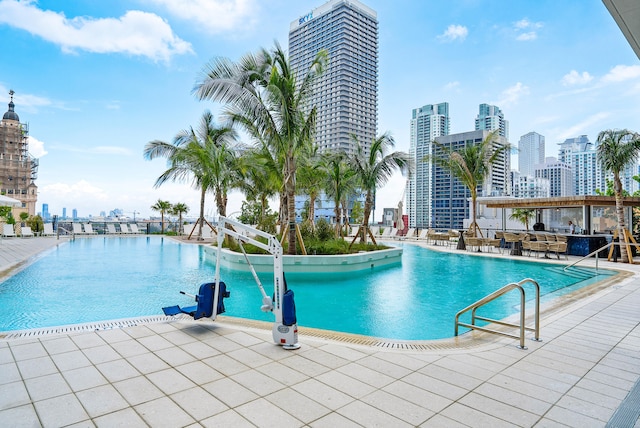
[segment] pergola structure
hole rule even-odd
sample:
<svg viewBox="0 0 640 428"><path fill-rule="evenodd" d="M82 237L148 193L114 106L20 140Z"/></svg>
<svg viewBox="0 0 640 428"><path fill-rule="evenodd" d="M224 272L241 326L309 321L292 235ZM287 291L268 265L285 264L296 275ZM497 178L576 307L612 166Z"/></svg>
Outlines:
<svg viewBox="0 0 640 428"><path fill-rule="evenodd" d="M615 197L611 196L603 196L583 195L581 196L551 197L547 198L478 198L478 203L489 208L497 208L503 210L502 215L503 229L506 229L506 219L505 210L514 208L533 209L537 210L537 221L541 220L541 210L548 209L556 209L581 207L582 211L583 229L586 231L592 231L593 207L607 207L616 206ZM640 206L640 197L626 197L622 199L624 207L628 207L625 213L629 229L631 229L631 207Z"/></svg>

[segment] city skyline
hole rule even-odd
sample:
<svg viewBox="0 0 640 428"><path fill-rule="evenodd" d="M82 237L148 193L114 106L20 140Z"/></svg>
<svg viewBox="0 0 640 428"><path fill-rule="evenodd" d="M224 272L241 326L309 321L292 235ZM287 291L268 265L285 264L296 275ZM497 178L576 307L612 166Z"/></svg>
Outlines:
<svg viewBox="0 0 640 428"><path fill-rule="evenodd" d="M154 190L153 183L166 167L163 161L143 161L143 145L154 139L169 141L181 130L195 125L206 108L217 116L221 106L196 100L191 91L199 72L214 55L236 59L245 53L272 46L274 39L286 47L290 23L325 3L319 0L306 2L239 0L235 2L195 1L179 8L168 0L97 2L72 2L0 0L0 33L11 60L0 63L0 107L6 112L9 88L15 90L15 109L22 122L30 123L30 152L40 160L37 211L46 202L51 214L60 214L63 207L75 207L81 217L121 208L126 216L156 215L149 207L158 199L185 203L197 211L198 192L183 184L170 184ZM546 137L546 156L558 157L558 145L568 138L586 135L594 142L599 131L610 128L628 128L640 132L640 62L601 1L592 2L543 0L533 5L499 1L460 1L452 5L439 2L370 0L361 2L376 12L379 26L378 135L389 130L396 139L396 149L408 152L411 110L419 106L448 102L452 133L473 131L479 104L497 105L509 122L509 142L515 146L521 136L534 131ZM377 222L383 207L396 207L407 179L398 174L378 194ZM235 194L230 197L229 214L239 210L243 196ZM207 197L207 214L213 213L213 197Z"/></svg>

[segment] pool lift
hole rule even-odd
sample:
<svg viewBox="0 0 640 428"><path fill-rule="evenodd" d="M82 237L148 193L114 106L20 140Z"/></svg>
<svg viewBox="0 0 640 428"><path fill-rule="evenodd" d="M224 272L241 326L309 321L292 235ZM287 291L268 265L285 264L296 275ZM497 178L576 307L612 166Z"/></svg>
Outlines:
<svg viewBox="0 0 640 428"><path fill-rule="evenodd" d="M186 308L175 306L163 308L165 315L176 315L182 313L190 315L195 319L207 317L215 321L216 315L224 312L223 299L229 296L225 283L220 280L220 267L223 241L225 236L231 236L237 240L247 263L262 295L262 302L261 311L266 312L274 312L275 318L272 333L274 342L287 350L299 349L297 324L293 291L288 289L284 275L282 258L283 254L282 247L275 237L267 233L222 216L218 220L218 243L216 259L215 279L213 283L202 284L198 295L190 295L181 291L180 293L192 297L198 302L197 306ZM244 249L243 242L248 243L267 251L273 255L274 288L273 297L267 295ZM266 244L255 238L262 237L268 240ZM217 309L213 312L213 302L218 302Z"/></svg>

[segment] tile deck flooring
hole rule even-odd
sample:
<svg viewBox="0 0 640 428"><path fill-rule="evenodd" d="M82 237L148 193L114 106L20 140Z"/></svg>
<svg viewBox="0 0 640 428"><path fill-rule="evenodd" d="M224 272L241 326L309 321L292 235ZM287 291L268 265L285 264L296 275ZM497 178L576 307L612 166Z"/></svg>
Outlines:
<svg viewBox="0 0 640 428"><path fill-rule="evenodd" d="M189 321L153 322L112 329L0 339L0 427L94 427L199 427L404 427L568 427L634 426L639 428L640 330L640 267L600 262L600 266L632 270L632 274L622 281L575 301L569 299L564 307L541 317L541 343L527 339L527 350L518 349L516 340L478 334L478 345L436 350L393 349L349 344L300 334L300 350L289 352L273 344L270 331L225 322ZM12 239L0 241L0 274L41 251L58 244L55 238Z"/></svg>

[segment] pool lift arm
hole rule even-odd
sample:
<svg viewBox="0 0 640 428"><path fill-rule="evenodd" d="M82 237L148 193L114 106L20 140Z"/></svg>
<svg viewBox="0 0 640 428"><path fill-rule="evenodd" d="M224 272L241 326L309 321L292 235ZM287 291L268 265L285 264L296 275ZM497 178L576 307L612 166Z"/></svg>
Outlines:
<svg viewBox="0 0 640 428"><path fill-rule="evenodd" d="M238 240L248 265L262 295L262 302L261 311L266 312L274 312L275 320L272 330L273 339L276 344L282 345L283 349L292 350L301 348L298 342L297 326L295 315L295 306L293 302L293 293L286 289L286 283L284 279L283 262L283 250L276 237L260 230L222 216L219 217L218 224L218 242L215 277L217 282L220 276L220 263L222 246L225 236L230 236ZM242 246L242 242L249 243L268 252L273 255L274 293L272 298L267 295ZM240 232L262 237L268 240L266 244Z"/></svg>

